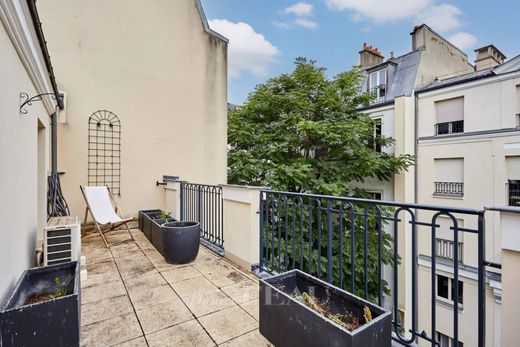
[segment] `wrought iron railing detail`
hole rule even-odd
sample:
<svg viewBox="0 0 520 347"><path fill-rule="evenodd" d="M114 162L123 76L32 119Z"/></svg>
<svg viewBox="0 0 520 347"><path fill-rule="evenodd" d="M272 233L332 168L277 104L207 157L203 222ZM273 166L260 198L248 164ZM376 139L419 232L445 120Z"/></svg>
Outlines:
<svg viewBox="0 0 520 347"><path fill-rule="evenodd" d="M457 133L463 133L464 131L464 120L460 120L458 121L439 123L435 125L435 134L438 135L443 135Z"/></svg>
<svg viewBox="0 0 520 347"><path fill-rule="evenodd" d="M508 183L508 194L509 206L520 206L520 180L509 180Z"/></svg>
<svg viewBox="0 0 520 347"><path fill-rule="evenodd" d="M181 201L180 216L182 221L196 221L200 223L201 229L201 238L206 241L222 250L224 245L223 230L223 212L222 187L218 186L197 184L181 182Z"/></svg>
<svg viewBox="0 0 520 347"><path fill-rule="evenodd" d="M474 233L478 240L478 300L473 304L478 305L478 326L473 327L478 330L478 346L484 346L485 336L485 283L484 212L480 210L400 203L352 198L304 194L263 190L260 195L260 255L259 272L278 273L297 268L392 310L393 314L394 340L407 347L416 343L438 346L439 342L435 336L437 311L436 289L437 261L437 233L440 228L439 219L443 217L450 219L454 245L459 243L459 233ZM419 329L418 308L418 240L420 234L427 238L431 244L428 254L421 254L421 259L429 259L430 283L432 289L430 293L421 291L420 296L431 303L431 326ZM443 259L443 266L452 266L454 286L452 334L454 341L459 341L459 308L458 287L460 262ZM412 299L407 308L410 319L410 326L403 326L399 320L399 286L405 286ZM398 275L406 268L411 269L411 283L398 283ZM411 244L408 250L399 249L399 237L405 237ZM461 248L455 246L452 259L460 259ZM459 219L477 227L472 229L459 226ZM382 276L385 267L391 267L390 275ZM402 252L407 252L402 261L410 264L400 264Z"/></svg>
<svg viewBox="0 0 520 347"><path fill-rule="evenodd" d="M464 183L462 182L434 182L435 188L434 193L435 195L458 196L463 196L464 194Z"/></svg>
<svg viewBox="0 0 520 347"><path fill-rule="evenodd" d="M442 239L438 238L436 241L437 246L436 253L437 258L453 261L455 258L455 249L454 245L455 245L454 241L450 240ZM463 243L459 242L457 247L458 249L458 262L461 263L463 262Z"/></svg>

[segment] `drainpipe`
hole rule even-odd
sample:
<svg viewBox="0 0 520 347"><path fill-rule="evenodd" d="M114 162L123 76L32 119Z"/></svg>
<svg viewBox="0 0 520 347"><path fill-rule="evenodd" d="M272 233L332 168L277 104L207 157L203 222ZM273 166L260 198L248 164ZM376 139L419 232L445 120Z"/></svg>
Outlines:
<svg viewBox="0 0 520 347"><path fill-rule="evenodd" d="M417 138L418 132L418 94L415 90L414 95L414 130L414 152L415 160L414 181L415 188L414 191L414 197L415 203L418 203L418 176L419 178L418 171L418 167L417 163L418 153L417 154L418 148L418 136Z"/></svg>
<svg viewBox="0 0 520 347"><path fill-rule="evenodd" d="M53 175L57 174L57 115L56 111L50 116L51 134L51 172Z"/></svg>

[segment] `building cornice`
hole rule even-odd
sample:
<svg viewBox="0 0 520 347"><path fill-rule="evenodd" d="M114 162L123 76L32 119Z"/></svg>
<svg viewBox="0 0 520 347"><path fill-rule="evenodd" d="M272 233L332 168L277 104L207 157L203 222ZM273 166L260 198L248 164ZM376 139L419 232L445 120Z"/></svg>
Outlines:
<svg viewBox="0 0 520 347"><path fill-rule="evenodd" d="M224 42L228 43L229 41L227 38L215 31L210 28L207 19L200 0L195 0L199 13L204 30L209 34L220 40L224 41Z"/></svg>
<svg viewBox="0 0 520 347"><path fill-rule="evenodd" d="M417 140L419 144L424 143L442 143L455 142L476 140L492 138L500 137L515 136L520 136L520 128L508 128L506 129L499 129L480 131L461 133L447 135L443 135L420 137Z"/></svg>
<svg viewBox="0 0 520 347"><path fill-rule="evenodd" d="M31 18L29 8L25 2L17 0L7 0L5 1L0 1L0 20L3 24L7 33L23 64L38 94L48 93L53 91L52 83L50 79L48 71L43 54L39 48L38 39ZM49 95L43 98L43 104L49 114L53 113L55 109L54 102Z"/></svg>

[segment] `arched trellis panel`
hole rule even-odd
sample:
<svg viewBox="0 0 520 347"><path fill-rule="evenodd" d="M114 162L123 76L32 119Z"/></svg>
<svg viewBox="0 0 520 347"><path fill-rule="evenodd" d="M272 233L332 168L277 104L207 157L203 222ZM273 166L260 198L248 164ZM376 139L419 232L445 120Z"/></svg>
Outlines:
<svg viewBox="0 0 520 347"><path fill-rule="evenodd" d="M94 186L107 185L114 194L120 195L121 191L120 181L121 171L121 126L119 118L113 113L107 110L98 110L90 116L88 124L88 186Z"/></svg>

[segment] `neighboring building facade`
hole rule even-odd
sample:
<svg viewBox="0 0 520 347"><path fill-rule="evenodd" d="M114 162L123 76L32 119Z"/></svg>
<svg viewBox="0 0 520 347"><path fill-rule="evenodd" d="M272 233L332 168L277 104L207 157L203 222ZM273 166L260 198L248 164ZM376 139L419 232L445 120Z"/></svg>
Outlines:
<svg viewBox="0 0 520 347"><path fill-rule="evenodd" d="M418 91L417 98L418 111L417 138L417 193L418 203L481 209L485 206L520 206L520 55L504 63L505 57L496 47L490 45L477 50L476 71L455 77L436 81ZM459 340L466 346L476 346L477 317L475 307L477 292L476 280L477 256L477 236L471 233L460 232L458 241L460 270L459 275L459 301L462 307L459 312L460 325ZM454 234L450 230L454 223L447 218L440 218L436 244L437 256L441 263L437 269L437 322L451 321L453 314L453 294L451 290L454 279ZM486 282L487 324L494 329L487 329L487 345L500 346L501 279L499 270L488 267ZM487 261L501 263L500 219L494 214L486 214L485 235ZM419 277L421 289L427 292L431 291L430 270L431 241L423 236L420 240ZM440 339L449 342L453 336L452 326L439 324L436 332ZM421 329L430 331L429 312L422 310L420 318ZM476 227L475 221L456 216L459 226L471 229ZM421 307L430 305L430 295L419 298Z"/></svg>
<svg viewBox="0 0 520 347"><path fill-rule="evenodd" d="M46 93L58 94L50 77L52 68L46 61L43 49L44 42L38 34L37 25L33 20L28 1L16 0L0 1L0 101L0 226L0 303L5 297L24 270L35 265L35 249L46 221L47 174L50 166L50 124L49 117L55 110L56 102L48 96L25 107L26 114L20 110L21 104L29 98ZM20 93L26 93L27 97L22 97Z"/></svg>
<svg viewBox="0 0 520 347"><path fill-rule="evenodd" d="M78 185L108 185L116 195L120 207L125 214L133 215L140 209L163 207L164 193L154 185L164 175L175 175L184 180L209 184L226 183L227 169L227 39L209 29L199 0L155 0L153 5L146 1L130 0L56 0L37 2L51 53L59 77L58 88L66 94L65 109L59 116L58 149L58 167L64 173L61 178L63 192L71 209L71 214L83 216L85 205Z"/></svg>
<svg viewBox="0 0 520 347"><path fill-rule="evenodd" d="M391 57L385 61L379 50L365 44L360 52L360 65L366 75L362 87L363 91L374 93L372 104L360 110L376 120L374 136L383 135L395 139L394 145L380 150L391 155L416 154L416 108L414 90L434 81L437 76L448 75L473 71L473 67L469 62L466 54L424 24L414 28L411 34L412 51L399 57ZM373 194L373 198L391 201L415 202L416 196L415 167L410 167L407 171L400 173L391 181L385 182L370 178L358 186ZM402 264L399 276L399 283L411 283L411 262L407 256L411 251L411 234L402 226L407 225L407 220L399 225L399 253L402 259ZM405 310L410 304L412 299L410 291L403 290L407 286L401 286L399 293L400 317L408 327L411 323L411 314ZM391 271L387 268L385 278L391 278ZM410 218L403 214L403 218Z"/></svg>

